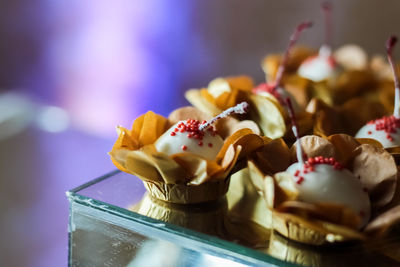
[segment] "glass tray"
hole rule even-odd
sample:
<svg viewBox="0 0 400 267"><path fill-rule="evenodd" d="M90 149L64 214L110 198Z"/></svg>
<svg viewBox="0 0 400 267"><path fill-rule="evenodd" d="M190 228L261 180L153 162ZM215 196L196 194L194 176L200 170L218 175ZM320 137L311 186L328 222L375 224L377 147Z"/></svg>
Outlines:
<svg viewBox="0 0 400 267"><path fill-rule="evenodd" d="M268 214L264 215L265 205L247 182L232 179L227 197L215 203L187 206L167 204L153 199L148 196L141 180L134 176L117 171L110 173L72 190L66 193L70 202L69 237L69 266L243 266L353 266L357 264L363 266L393 266L400 265L400 229L394 229L392 234L386 239L367 243L350 243L320 247L307 246L290 241L263 226L268 223ZM259 214L252 217L248 214Z"/></svg>

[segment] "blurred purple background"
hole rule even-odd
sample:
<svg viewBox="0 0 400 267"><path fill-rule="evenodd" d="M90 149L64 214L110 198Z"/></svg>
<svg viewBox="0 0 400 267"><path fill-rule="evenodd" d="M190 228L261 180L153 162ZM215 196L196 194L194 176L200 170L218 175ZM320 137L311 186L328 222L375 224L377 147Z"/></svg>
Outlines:
<svg viewBox="0 0 400 267"><path fill-rule="evenodd" d="M259 65L264 54L280 51L285 47L290 33L296 24L307 19L313 20L316 25L302 36L301 42L318 48L323 40L323 20L319 1L282 1L198 0L95 1L3 0L0 4L0 195L1 218L0 223L0 266L61 266L67 264L67 236L68 204L64 192L114 169L107 155L116 137L115 126L120 124L129 127L134 118L150 109L165 115L175 108L187 104L183 96L184 90L205 86L213 78L226 75L245 74L253 76L260 83L264 76ZM354 42L360 44L370 53L382 53L384 40L392 33L398 34L400 2L394 0L352 1L334 1L334 46Z"/></svg>

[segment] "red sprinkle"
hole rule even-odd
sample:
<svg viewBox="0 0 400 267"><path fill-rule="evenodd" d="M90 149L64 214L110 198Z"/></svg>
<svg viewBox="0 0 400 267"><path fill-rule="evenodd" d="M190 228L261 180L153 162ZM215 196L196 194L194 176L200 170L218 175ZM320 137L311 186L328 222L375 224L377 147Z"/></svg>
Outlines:
<svg viewBox="0 0 400 267"><path fill-rule="evenodd" d="M393 134L397 132L398 131L396 130L400 128L400 118L397 118L393 115L389 116L386 116L376 120L369 121L368 124L376 125L375 126L375 130L379 131L383 131L386 133L386 137L389 141L393 141L393 137L389 134ZM370 134L370 131L367 133Z"/></svg>
<svg viewBox="0 0 400 267"><path fill-rule="evenodd" d="M170 135L172 136L176 136L176 132L171 132Z"/></svg>
<svg viewBox="0 0 400 267"><path fill-rule="evenodd" d="M300 184L304 181L304 177L302 176L300 176L296 182L298 184Z"/></svg>
<svg viewBox="0 0 400 267"><path fill-rule="evenodd" d="M187 146L186 145L182 145L182 147L181 147L183 151L186 151L187 150Z"/></svg>
<svg viewBox="0 0 400 267"><path fill-rule="evenodd" d="M316 156L318 157L310 158L305 162L304 167L304 173L310 172L314 171L314 166L318 164L325 164L332 165L335 169L340 170L344 168L343 166L332 157L328 158L320 156Z"/></svg>
<svg viewBox="0 0 400 267"><path fill-rule="evenodd" d="M212 143L208 143L208 147L212 147L214 145Z"/></svg>
<svg viewBox="0 0 400 267"><path fill-rule="evenodd" d="M199 141L198 144L199 146L203 146L203 142L201 141Z"/></svg>
<svg viewBox="0 0 400 267"><path fill-rule="evenodd" d="M305 167L305 171L310 172L314 171L314 166L318 164L325 164L332 165L335 169L340 170L344 168L341 164L332 157L328 158L320 156L316 156L318 157L310 158L305 162L304 167Z"/></svg>

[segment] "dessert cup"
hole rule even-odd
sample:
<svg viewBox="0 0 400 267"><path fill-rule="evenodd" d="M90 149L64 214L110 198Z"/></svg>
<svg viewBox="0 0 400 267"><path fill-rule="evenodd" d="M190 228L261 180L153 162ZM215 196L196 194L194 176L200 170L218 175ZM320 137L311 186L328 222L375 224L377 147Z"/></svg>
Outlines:
<svg viewBox="0 0 400 267"><path fill-rule="evenodd" d="M368 97L379 90L379 74L375 72L370 68L368 58L365 52L361 47L354 45L345 45L333 52L333 59L339 67L335 75L329 78L319 81L313 81L309 79L301 77L297 72L301 64L308 58L317 55L312 50L303 47L294 49L286 71L283 77L282 84L295 98L304 109L312 98L320 99L329 105L340 105L355 97ZM282 56L278 56L275 54L266 56L262 63L262 67L266 75L267 81L274 80Z"/></svg>
<svg viewBox="0 0 400 267"><path fill-rule="evenodd" d="M177 122L190 118L201 121L209 119L209 116L192 107L186 107L175 110L166 118L150 111L136 119L131 130L118 126L118 138L110 154L112 161L122 171L133 174L141 179L151 196L160 200L173 203L188 204L208 202L217 200L225 195L229 185L228 175L238 159L244 157L252 151L263 145L267 140L254 133L250 128L257 128L252 122L241 122L228 118L220 120L216 126L217 133L224 139L224 143L214 160L207 159L199 155L183 151L179 153L170 155L157 151L155 143L164 132ZM171 146L174 141L172 137Z"/></svg>
<svg viewBox="0 0 400 267"><path fill-rule="evenodd" d="M312 204L301 201L298 191L295 186L294 177L285 171L290 164L295 161L295 148L289 149L283 141L277 141L268 143L249 160L248 165L251 181L265 200L268 208L272 213L272 221L271 228L288 238L303 243L317 245L354 240L364 240L384 235L388 230L400 220L399 191L397 183L397 167L392 156L375 142L368 140L357 140L350 136L342 134L331 135L326 139L316 136L306 136L301 139L301 145L305 154L309 157L321 156L326 157L334 157L351 171L355 177L359 177L362 185L368 193L371 204L371 217L368 224L363 229L358 229L357 224L361 219L362 214L357 214L345 206L331 203L316 203ZM280 158L280 165L274 164L275 158Z"/></svg>

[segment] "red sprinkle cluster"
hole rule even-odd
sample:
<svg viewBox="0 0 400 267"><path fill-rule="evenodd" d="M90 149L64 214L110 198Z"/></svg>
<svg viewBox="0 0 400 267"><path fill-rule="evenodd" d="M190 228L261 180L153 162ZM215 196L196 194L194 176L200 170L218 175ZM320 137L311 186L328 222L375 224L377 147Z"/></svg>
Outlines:
<svg viewBox="0 0 400 267"><path fill-rule="evenodd" d="M275 97L280 103L280 104L284 105L285 104L281 96L276 89L276 84L274 83L262 83L253 89L253 93L265 92L269 93Z"/></svg>
<svg viewBox="0 0 400 267"><path fill-rule="evenodd" d="M194 139L198 140L198 146L203 146L203 143L204 131L199 130L199 126L202 124L206 123L206 121L201 122L197 120L191 119L189 119L185 121L187 122L180 122L170 134L172 136L176 136L178 132L179 133L187 133L186 137L190 139ZM209 126L207 129L213 137L217 134L213 126ZM189 148L185 145L184 145L180 148L184 151L185 151ZM212 147L213 145L212 143L208 143L208 147Z"/></svg>
<svg viewBox="0 0 400 267"><path fill-rule="evenodd" d="M393 115L389 116L386 116L382 118L368 122L368 124L372 124L375 125L375 129L378 131L383 131L386 133L386 137L389 141L393 141L393 137L389 134L393 134L397 132L398 131L396 130L400 128L400 118L397 118ZM369 130L368 134L372 134L371 130L370 132Z"/></svg>
<svg viewBox="0 0 400 267"><path fill-rule="evenodd" d="M318 157L309 158L305 163L303 167L303 170L295 170L297 171L293 174L297 179L296 184L301 184L304 180L304 179L303 175L307 174L307 173L315 171L315 167L314 166L318 164L325 164L332 165L336 170L340 170L344 168L342 164L341 164L332 157L328 158L320 156L316 156Z"/></svg>

